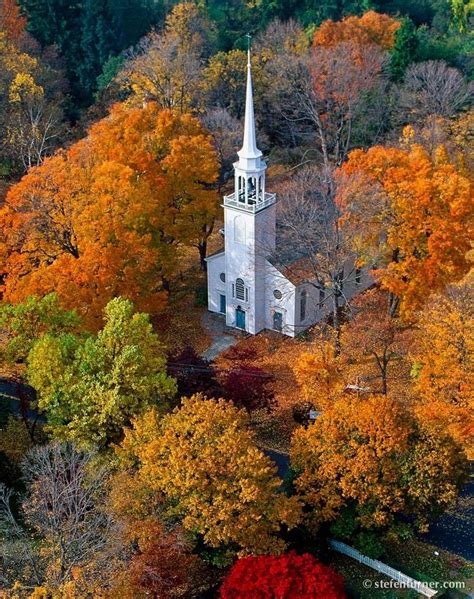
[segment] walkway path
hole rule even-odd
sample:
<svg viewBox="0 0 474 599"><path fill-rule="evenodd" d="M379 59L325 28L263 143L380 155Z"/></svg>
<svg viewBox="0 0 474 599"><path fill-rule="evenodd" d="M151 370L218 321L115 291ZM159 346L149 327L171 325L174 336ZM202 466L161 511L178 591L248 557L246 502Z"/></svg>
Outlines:
<svg viewBox="0 0 474 599"><path fill-rule="evenodd" d="M208 312L204 312L201 322L204 329L212 339L211 345L206 351L202 353L202 357L208 361L212 361L219 355L238 342L238 336L227 331L224 318L218 315Z"/></svg>

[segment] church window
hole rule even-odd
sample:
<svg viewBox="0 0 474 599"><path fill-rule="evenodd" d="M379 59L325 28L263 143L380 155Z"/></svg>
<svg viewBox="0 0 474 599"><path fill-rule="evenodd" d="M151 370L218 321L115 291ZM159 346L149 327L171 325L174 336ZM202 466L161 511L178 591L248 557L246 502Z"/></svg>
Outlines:
<svg viewBox="0 0 474 599"><path fill-rule="evenodd" d="M226 282L226 277L224 272L221 272L219 276L220 280L224 283Z"/></svg>
<svg viewBox="0 0 474 599"><path fill-rule="evenodd" d="M306 290L301 291L300 302L300 320L301 322L305 320L306 316L306 310L307 294Z"/></svg>
<svg viewBox="0 0 474 599"><path fill-rule="evenodd" d="M280 290L276 289L273 292L274 297L279 300L282 299L282 292Z"/></svg>
<svg viewBox="0 0 474 599"><path fill-rule="evenodd" d="M356 285L360 285L361 281L361 269L358 267L356 267L355 272L355 281Z"/></svg>
<svg viewBox="0 0 474 599"><path fill-rule="evenodd" d="M235 284L235 297L238 299L245 301L246 299L246 293L244 281L240 278L237 278ZM248 299L248 293L247 295L247 301Z"/></svg>

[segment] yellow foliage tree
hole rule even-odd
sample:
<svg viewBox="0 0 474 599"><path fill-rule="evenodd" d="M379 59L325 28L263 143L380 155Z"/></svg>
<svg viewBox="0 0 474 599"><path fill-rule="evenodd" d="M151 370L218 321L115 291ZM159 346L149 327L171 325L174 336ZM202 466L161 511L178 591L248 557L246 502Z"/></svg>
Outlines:
<svg viewBox="0 0 474 599"><path fill-rule="evenodd" d="M413 355L415 383L415 388L419 396L419 401L416 406L419 417L439 431L447 431L457 440L465 446L467 451L472 455L472 443L474 436L474 302L473 295L474 271L461 282L448 287L445 293L434 297L421 315L416 335L417 347Z"/></svg>
<svg viewBox="0 0 474 599"><path fill-rule="evenodd" d="M341 360L338 356L334 356L334 344L326 341L320 340L314 344L314 349L310 352L302 352L293 368L296 379L301 388L304 399L320 409L324 409L329 406L334 399L341 393L344 388L345 384Z"/></svg>
<svg viewBox="0 0 474 599"><path fill-rule="evenodd" d="M207 400L198 394L188 399L184 399L180 408L159 420L153 410L134 422L134 430L128 431L118 452L125 464L138 464L138 476L143 486L148 487L165 498L167 516L180 519L184 528L200 535L207 546L222 550L229 557L236 548L239 555L252 554L278 553L284 550L285 544L278 534L282 526L294 527L298 522L300 514L298 500L278 493L281 482L276 475L276 466L256 447L254 436L249 430L246 414L223 400Z"/></svg>

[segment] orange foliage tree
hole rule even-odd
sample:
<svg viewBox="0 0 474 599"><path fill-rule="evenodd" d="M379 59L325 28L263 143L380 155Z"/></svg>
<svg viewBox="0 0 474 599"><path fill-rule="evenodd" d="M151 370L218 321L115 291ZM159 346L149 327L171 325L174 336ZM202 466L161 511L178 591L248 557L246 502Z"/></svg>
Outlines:
<svg viewBox="0 0 474 599"><path fill-rule="evenodd" d="M16 42L25 34L26 22L26 18L21 13L18 4L15 0L1 0L0 5L0 31L4 32L8 40L12 42Z"/></svg>
<svg viewBox="0 0 474 599"><path fill-rule="evenodd" d="M437 514L455 501L459 487L465 479L469 466L462 451L451 438L440 434L432 435L424 431L396 402L385 396L371 396L365 399L346 396L329 407L309 428L300 427L293 435L291 452L291 464L296 473L294 487L305 503L308 525L313 528L338 517L344 508L355 506L358 523L365 529L391 529L397 515L413 515L419 528L425 528L431 515Z"/></svg>
<svg viewBox="0 0 474 599"><path fill-rule="evenodd" d="M76 307L89 323L95 323L107 301L118 294L131 299L141 308L151 311L161 308L166 300L169 277L175 272L181 246L197 246L204 255L207 241L218 207L217 195L209 188L216 180L218 168L216 156L209 137L194 117L159 110L154 103L139 109L129 109L117 104L109 116L93 126L86 138L34 168L16 185L12 187L0 212L0 228L4 233L0 246L0 258L5 276L4 298L14 303L32 294L42 295L54 289L66 307Z"/></svg>
<svg viewBox="0 0 474 599"><path fill-rule="evenodd" d="M474 280L474 272L460 283L449 286L444 294L433 297L420 318L416 335L417 347L413 353L415 385L420 400L416 405L416 410L420 419L439 431L446 430L472 454L472 442L474 435L474 304L472 291Z"/></svg>
<svg viewBox="0 0 474 599"><path fill-rule="evenodd" d="M439 147L432 158L422 146L408 143L401 149L376 146L367 151L355 150L350 153L347 163L339 169L339 199L345 217L353 229L354 247L369 266L377 262L381 266L377 273L383 287L399 298L402 316L409 316L422 305L431 292L443 288L447 283L461 279L469 269L467 254L472 236L473 198L473 185L449 161L443 146Z"/></svg>
<svg viewBox="0 0 474 599"><path fill-rule="evenodd" d="M400 22L390 16L372 11L368 11L362 17L354 16L349 16L337 22L330 20L324 21L315 33L313 40L313 45L317 46L332 47L340 43L349 41L361 45L375 44L386 50L392 49L395 41L395 33L400 26Z"/></svg>

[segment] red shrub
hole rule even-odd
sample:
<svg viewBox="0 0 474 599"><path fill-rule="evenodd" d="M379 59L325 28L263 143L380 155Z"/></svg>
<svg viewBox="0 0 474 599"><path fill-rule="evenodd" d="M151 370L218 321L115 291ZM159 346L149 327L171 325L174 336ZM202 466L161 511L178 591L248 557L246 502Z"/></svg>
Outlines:
<svg viewBox="0 0 474 599"><path fill-rule="evenodd" d="M322 564L310 554L298 555L295 551L279 556L267 556L247 557L239 560L232 568L221 588L220 593L221 599L345 599L343 578L329 567Z"/></svg>

